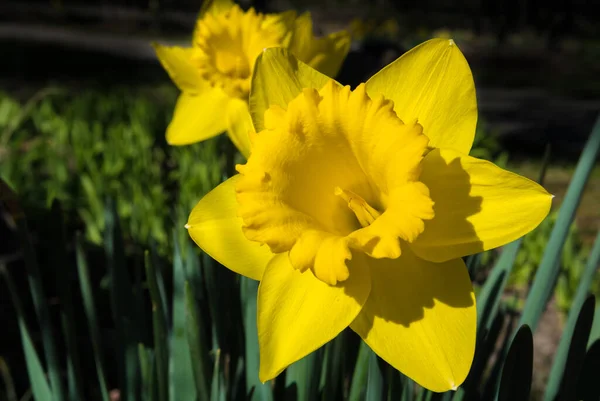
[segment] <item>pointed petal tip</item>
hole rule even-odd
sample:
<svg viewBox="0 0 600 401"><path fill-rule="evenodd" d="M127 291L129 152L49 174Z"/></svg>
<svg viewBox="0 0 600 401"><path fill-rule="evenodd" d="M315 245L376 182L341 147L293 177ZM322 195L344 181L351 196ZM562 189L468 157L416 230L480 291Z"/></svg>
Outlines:
<svg viewBox="0 0 600 401"><path fill-rule="evenodd" d="M189 223L187 224L185 224L184 228L188 230L192 227Z"/></svg>
<svg viewBox="0 0 600 401"><path fill-rule="evenodd" d="M259 372L258 376L259 380L263 385L270 381L274 379L285 370L285 368L280 370L279 372L274 372L271 368L270 371L267 367L263 367L261 363L259 367Z"/></svg>
<svg viewBox="0 0 600 401"><path fill-rule="evenodd" d="M367 91L371 97L380 93L394 102L394 109L401 120L406 122L418 119L430 141L431 146L438 148L451 148L468 155L473 143L477 119L477 106L475 85L471 71L467 61L454 40L440 37L430 39L411 49L371 77L367 82Z"/></svg>
<svg viewBox="0 0 600 401"><path fill-rule="evenodd" d="M166 141L169 146L180 146L188 144L184 142L186 141L176 140L173 138L175 136L172 131L172 130L167 129L167 133L165 137Z"/></svg>

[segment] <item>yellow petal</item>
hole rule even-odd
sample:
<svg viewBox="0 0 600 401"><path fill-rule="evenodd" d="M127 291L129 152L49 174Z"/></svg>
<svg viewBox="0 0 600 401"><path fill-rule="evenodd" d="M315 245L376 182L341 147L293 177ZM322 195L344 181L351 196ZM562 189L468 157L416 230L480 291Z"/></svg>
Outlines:
<svg viewBox="0 0 600 401"><path fill-rule="evenodd" d="M350 34L345 31L336 32L322 38L315 38L313 34L313 26L311 16L309 12L305 12L296 19L294 31L290 45L291 52L300 60L328 76L333 77L337 74L350 48Z"/></svg>
<svg viewBox="0 0 600 401"><path fill-rule="evenodd" d="M266 14L262 26L263 30L272 27L279 30L283 28L285 33L282 38L281 47L288 47L293 33L293 29L297 14L296 10L290 10L279 13L271 14Z"/></svg>
<svg viewBox="0 0 600 401"><path fill-rule="evenodd" d="M177 85L180 90L188 92L191 94L197 94L209 89L208 84L201 77L199 69L191 63L193 48L171 47L163 46L156 43L151 44L154 48L158 58L162 65L169 75L173 82Z"/></svg>
<svg viewBox="0 0 600 401"><path fill-rule="evenodd" d="M552 196L536 183L526 178L504 170L490 162L478 159L445 149L436 149L428 154L423 161L423 169L420 180L430 189L430 196L434 203L434 219L425 222L425 230L411 245L414 251L421 257L435 262L439 262L483 251L504 245L526 234L535 228L549 213Z"/></svg>
<svg viewBox="0 0 600 401"><path fill-rule="evenodd" d="M363 259L356 258L354 262L349 264L350 274L349 279L336 286L331 286L316 278L310 269L301 272L291 266L287 253L276 255L267 266L259 287L257 320L260 351L260 368L259 377L262 382L272 379L291 364L309 354L334 338L354 320L369 295L370 287L370 276Z"/></svg>
<svg viewBox="0 0 600 401"><path fill-rule="evenodd" d="M264 113L271 105L277 105L286 109L289 102L300 94L303 88L321 89L330 78L320 73L304 63L298 60L285 49L281 48L268 48L258 57L253 74L250 95L250 113L257 133L264 129Z"/></svg>
<svg viewBox="0 0 600 401"><path fill-rule="evenodd" d="M452 40L432 39L414 48L373 76L367 83L367 91L371 97L379 93L395 102L394 109L400 119L408 123L417 119L422 126L425 134L430 138L431 146L441 148L449 148L468 154L473 142L477 118L477 107L474 82L468 63L458 48Z"/></svg>
<svg viewBox="0 0 600 401"><path fill-rule="evenodd" d="M406 249L398 259L369 260L369 269L372 284L371 293L361 312L351 326L380 357L425 388L438 392L456 389L464 380L470 369L474 353L476 333L476 313L475 300L469 276L461 258L439 264L422 260Z"/></svg>
<svg viewBox="0 0 600 401"><path fill-rule="evenodd" d="M242 219L237 216L237 203L235 197L235 186L238 176L234 176L218 186L202 198L194 208L190 215L186 226L191 237L196 243L205 252L220 263L235 272L256 280L260 280L269 261L274 255L270 252L268 247L260 245L247 239L242 232Z"/></svg>
<svg viewBox="0 0 600 401"><path fill-rule="evenodd" d="M312 230L305 230L290 251L289 256L290 262L294 268L303 271L311 267L315 277L328 284L335 285L340 281L348 280L349 274L349 270L347 263L352 257L347 238L330 234L324 231Z"/></svg>
<svg viewBox="0 0 600 401"><path fill-rule="evenodd" d="M228 133L230 138L240 152L247 158L249 157L251 147L250 138L254 130L249 112L248 105L246 101L239 99L231 99L227 111L227 117Z"/></svg>
<svg viewBox="0 0 600 401"><path fill-rule="evenodd" d="M345 31L341 31L332 33L322 38L315 39L314 47L318 50L308 64L328 76L335 77L338 73L350 49L351 41L351 37L349 33Z"/></svg>
<svg viewBox="0 0 600 401"><path fill-rule="evenodd" d="M227 122L226 115L230 98L219 88L214 88L199 94L195 95L185 92L181 93L176 104L172 119L167 129L167 142L172 145L185 145L205 140L215 136L225 131L227 127Z"/></svg>

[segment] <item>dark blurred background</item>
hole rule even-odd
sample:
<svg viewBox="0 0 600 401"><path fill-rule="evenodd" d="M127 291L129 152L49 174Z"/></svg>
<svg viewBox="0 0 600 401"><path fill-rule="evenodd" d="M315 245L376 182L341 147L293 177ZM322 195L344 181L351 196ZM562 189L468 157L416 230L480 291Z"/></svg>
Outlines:
<svg viewBox="0 0 600 401"><path fill-rule="evenodd" d="M550 141L567 157L577 155L582 138L587 134L599 105L600 37L593 1L566 1L544 2L539 0L458 2L439 0L411 1L322 1L300 0L294 1L261 0L241 2L244 7L252 6L263 11L278 11L292 8L312 11L317 31L327 32L350 26L356 39L351 53L339 76L340 82L354 84L365 80L383 65L417 43L434 36L447 36L455 39L471 64L479 90L480 109L506 143L517 150L540 153L539 142ZM57 83L77 86L98 85L143 85L166 80L165 76L147 42L154 40L187 44L201 2L197 0L112 0L90 1L60 0L4 0L0 5L1 87L17 94L27 94L39 86Z"/></svg>

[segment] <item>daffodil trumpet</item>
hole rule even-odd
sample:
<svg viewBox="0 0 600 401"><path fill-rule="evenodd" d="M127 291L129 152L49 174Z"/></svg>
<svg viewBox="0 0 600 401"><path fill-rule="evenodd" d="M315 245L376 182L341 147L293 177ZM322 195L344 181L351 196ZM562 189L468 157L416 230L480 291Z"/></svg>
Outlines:
<svg viewBox="0 0 600 401"><path fill-rule="evenodd" d="M477 120L475 85L467 62L453 40L433 39L412 49L352 91L295 58L287 49L276 48L263 50L252 73L249 107L255 133L250 137L251 151L246 164L237 166L238 173L207 194L192 211L187 225L190 236L203 250L230 270L259 281L257 322L260 351L260 379L267 382L287 367L331 340L350 326L380 357L424 387L437 392L455 389L466 379L474 355L476 331L476 304L472 285L462 257L507 244L534 229L549 213L552 196L535 182L468 155L473 142Z"/></svg>
<svg viewBox="0 0 600 401"><path fill-rule="evenodd" d="M247 156L249 152L248 130L253 128L248 112L248 99L251 79L256 59L264 49L274 47L288 48L296 57L327 75L335 76L349 50L351 37L344 31L336 32L321 38L314 37L311 17L308 12L298 16L292 11L275 14L261 14L252 9L245 11L230 0L206 0L196 24L191 47L169 47L153 43L158 58L172 80L181 91L175 107L174 113L166 133L167 142L172 145L185 145L205 140L225 131L243 155Z"/></svg>

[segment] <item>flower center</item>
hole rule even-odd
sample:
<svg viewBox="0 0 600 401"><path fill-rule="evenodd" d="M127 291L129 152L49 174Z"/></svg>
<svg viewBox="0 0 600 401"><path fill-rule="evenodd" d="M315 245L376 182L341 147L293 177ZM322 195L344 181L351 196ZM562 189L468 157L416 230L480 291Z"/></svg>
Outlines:
<svg viewBox="0 0 600 401"><path fill-rule="evenodd" d="M200 70L203 78L207 80L213 86L220 87L231 96L244 98L248 96L251 78L255 61L262 50L268 47L283 46L286 39L287 30L283 20L278 20L276 16L263 15L251 9L245 12L236 4L228 10L219 14L207 13L198 21L196 30L194 34L194 47L196 51L192 59Z"/></svg>
<svg viewBox="0 0 600 401"><path fill-rule="evenodd" d="M345 201L346 201L349 209L353 211L356 217L363 228L368 226L376 220L382 214L372 207L361 197L351 191L346 191L336 186L334 193Z"/></svg>
<svg viewBox="0 0 600 401"><path fill-rule="evenodd" d="M427 150L428 140L418 123L405 124L395 115L392 102L381 97L372 100L366 93L364 84L352 91L331 81L320 90L306 89L288 104L287 110L273 106L265 114L265 129L256 135L251 155L246 164L236 167L241 176L237 184L238 214L243 218L243 230L248 239L268 245L274 253L288 252L293 266L300 270L311 269L318 278L331 285L348 278L350 272L345 262L357 251L374 258L398 258L401 252L401 242L412 242L424 229L424 220L433 218L433 206L427 187L419 181L422 160Z"/></svg>

